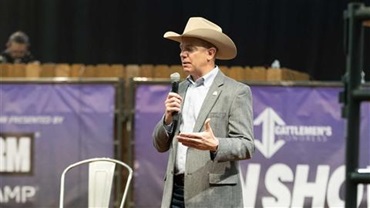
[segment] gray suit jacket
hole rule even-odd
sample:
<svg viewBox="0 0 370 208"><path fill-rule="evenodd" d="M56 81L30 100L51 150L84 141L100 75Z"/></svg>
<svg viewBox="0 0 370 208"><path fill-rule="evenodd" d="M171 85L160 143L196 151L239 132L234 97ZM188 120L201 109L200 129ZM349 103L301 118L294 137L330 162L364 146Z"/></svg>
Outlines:
<svg viewBox="0 0 370 208"><path fill-rule="evenodd" d="M207 118L211 119L210 123L214 134L219 140L218 152L214 155L207 151L203 151L189 148L187 153L185 177L184 198L186 208L195 207L243 207L243 200L239 167L238 160L250 159L254 150L252 103L252 98L250 88L246 85L229 78L220 71L211 86L203 104L194 127L194 132L198 132L203 131L204 122ZM169 158L165 178L164 191L162 201L162 207L166 208L170 207L173 185L173 179L177 146L178 140L169 137L163 125L163 119L156 126L153 133L153 142L156 149L160 152L165 152L169 150ZM179 93L184 99L188 85L186 80L179 84ZM175 135L179 132L178 125Z"/></svg>

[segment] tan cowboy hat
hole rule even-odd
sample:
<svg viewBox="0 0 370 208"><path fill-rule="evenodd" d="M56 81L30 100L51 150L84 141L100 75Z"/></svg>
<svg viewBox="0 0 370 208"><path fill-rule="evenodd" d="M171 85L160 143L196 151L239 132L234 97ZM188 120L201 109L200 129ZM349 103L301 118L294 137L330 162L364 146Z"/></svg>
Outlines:
<svg viewBox="0 0 370 208"><path fill-rule="evenodd" d="M181 35L175 32L169 31L164 34L164 38L176 41L181 42L182 37L192 37L201 39L206 41L214 45L218 50L215 58L223 60L228 60L232 59L236 57L237 51L236 47L234 43L226 34L222 33L222 29L217 25L204 18L200 17L190 17L183 32Z"/></svg>

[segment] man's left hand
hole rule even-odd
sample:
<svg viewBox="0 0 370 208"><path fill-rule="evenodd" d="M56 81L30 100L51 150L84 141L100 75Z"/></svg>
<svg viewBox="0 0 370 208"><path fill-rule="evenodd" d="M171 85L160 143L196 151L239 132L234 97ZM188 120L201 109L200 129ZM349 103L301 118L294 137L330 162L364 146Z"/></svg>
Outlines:
<svg viewBox="0 0 370 208"><path fill-rule="evenodd" d="M210 118L209 118L205 121L204 128L205 129L203 132L189 133L180 133L177 137L178 141L182 143L183 145L197 149L202 150L209 150L213 152L217 151L217 150L219 143L218 139L214 136L212 129L210 125Z"/></svg>

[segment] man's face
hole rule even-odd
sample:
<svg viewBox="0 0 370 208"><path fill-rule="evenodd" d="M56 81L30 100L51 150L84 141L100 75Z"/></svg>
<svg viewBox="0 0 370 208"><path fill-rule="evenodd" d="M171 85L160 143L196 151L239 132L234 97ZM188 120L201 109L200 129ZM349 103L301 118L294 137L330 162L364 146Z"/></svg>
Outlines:
<svg viewBox="0 0 370 208"><path fill-rule="evenodd" d="M13 59L18 59L24 57L26 54L28 49L27 44L14 42L9 42L7 46L7 51Z"/></svg>
<svg viewBox="0 0 370 208"><path fill-rule="evenodd" d="M205 46L204 42L198 39L194 38L183 38L180 44L180 50L181 48L180 56L182 64L183 70L193 76L197 76L197 75L201 74L207 65L209 60L212 59L212 54L208 51L211 50L215 50L214 48L210 49L206 47Z"/></svg>

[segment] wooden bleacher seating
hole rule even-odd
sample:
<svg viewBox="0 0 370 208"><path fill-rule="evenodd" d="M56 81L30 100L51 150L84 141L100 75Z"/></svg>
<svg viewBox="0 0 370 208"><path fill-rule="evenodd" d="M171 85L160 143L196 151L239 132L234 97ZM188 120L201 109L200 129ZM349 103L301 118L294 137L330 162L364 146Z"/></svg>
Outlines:
<svg viewBox="0 0 370 208"><path fill-rule="evenodd" d="M157 65L155 66L154 67L154 78L170 78L171 73L170 69L168 65Z"/></svg>
<svg viewBox="0 0 370 208"><path fill-rule="evenodd" d="M244 81L245 79L245 68L244 68L240 66L233 66L229 68L229 76L234 79L238 81Z"/></svg>
<svg viewBox="0 0 370 208"><path fill-rule="evenodd" d="M41 77L48 77L46 78L59 77L86 78L105 78L112 77L125 79L128 84L130 78L135 77L157 78L168 79L172 73L176 72L180 73L181 79L185 79L187 75L183 70L181 65L154 65L146 64L142 65L132 64L127 65L117 64L110 65L108 64L86 65L82 64L70 64L62 63L58 64L50 63L40 64L36 63L34 64L0 64L0 77L15 77L19 78L24 77L36 78ZM219 66L222 72L234 79L240 81L272 81L295 80L309 80L309 74L285 68L266 68L262 66L256 66L252 68L239 66Z"/></svg>
<svg viewBox="0 0 370 208"><path fill-rule="evenodd" d="M153 78L154 74L154 66L149 64L145 64L140 66L139 76L142 77Z"/></svg>
<svg viewBox="0 0 370 208"><path fill-rule="evenodd" d="M106 77L110 77L112 76L111 72L111 68L109 64L97 64L96 67L96 72L95 77L103 78Z"/></svg>
<svg viewBox="0 0 370 208"><path fill-rule="evenodd" d="M56 64L55 67L54 72L55 70L55 77L70 77L71 70L70 65L66 64Z"/></svg>
<svg viewBox="0 0 370 208"><path fill-rule="evenodd" d="M12 64L14 65L10 65L10 70L9 68L8 75L11 77L15 77L19 78L27 76L26 75L26 71L25 66L27 65L23 64Z"/></svg>
<svg viewBox="0 0 370 208"><path fill-rule="evenodd" d="M115 64L111 65L111 70L113 71L113 75L115 75L112 77L117 77L125 79L126 77L126 69L124 65L120 64Z"/></svg>
<svg viewBox="0 0 370 208"><path fill-rule="evenodd" d="M0 64L0 77L9 77L9 70L11 66L11 64Z"/></svg>
<svg viewBox="0 0 370 208"><path fill-rule="evenodd" d="M292 80L300 81L305 80L309 80L309 78L308 74L284 68L278 69L274 68L270 68L268 69L267 70L267 80L270 81Z"/></svg>
<svg viewBox="0 0 370 208"><path fill-rule="evenodd" d="M259 81L265 81L266 79L266 68L264 67L253 67L252 69L251 78L250 76L248 80Z"/></svg>
<svg viewBox="0 0 370 208"><path fill-rule="evenodd" d="M124 68L126 68L126 80L128 81L130 78L135 77L139 77L140 75L140 66L135 64L132 64L128 65Z"/></svg>
<svg viewBox="0 0 370 208"><path fill-rule="evenodd" d="M45 63L47 64L42 64L41 66L41 70L40 77L55 77L55 64L51 63Z"/></svg>
<svg viewBox="0 0 370 208"><path fill-rule="evenodd" d="M97 77L97 67L94 65L86 65L84 68L82 75L82 77L88 78L92 78Z"/></svg>
<svg viewBox="0 0 370 208"><path fill-rule="evenodd" d="M26 72L25 76L31 78L39 78L40 76L41 71L41 67L39 63L31 63L26 65Z"/></svg>
<svg viewBox="0 0 370 208"><path fill-rule="evenodd" d="M82 73L84 72L85 65L81 64L72 64L70 67L70 77L75 78L82 77Z"/></svg>

